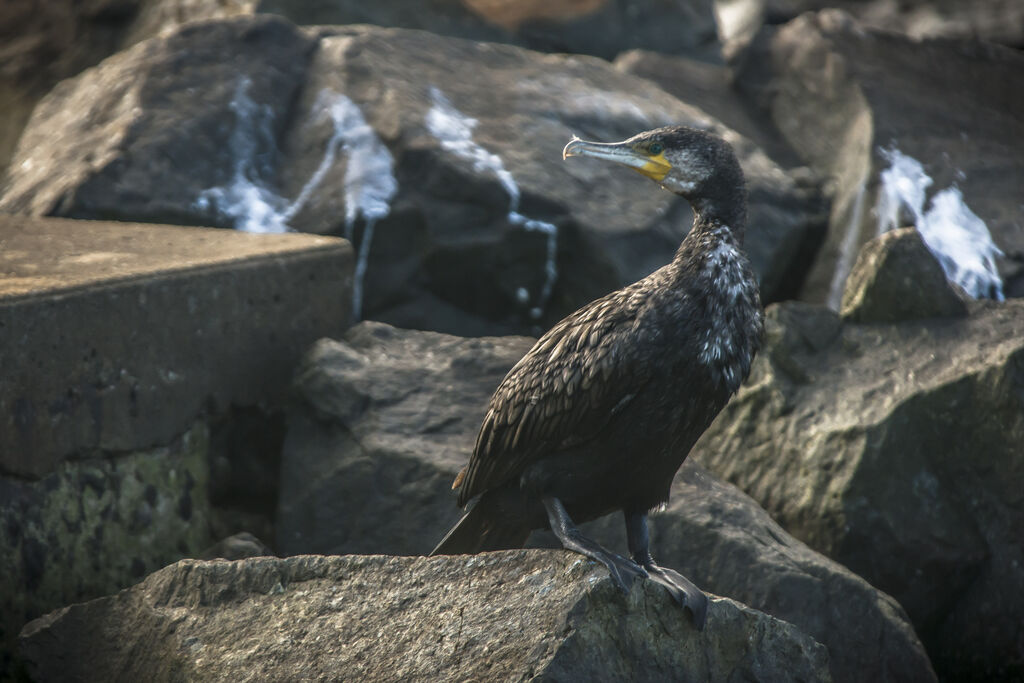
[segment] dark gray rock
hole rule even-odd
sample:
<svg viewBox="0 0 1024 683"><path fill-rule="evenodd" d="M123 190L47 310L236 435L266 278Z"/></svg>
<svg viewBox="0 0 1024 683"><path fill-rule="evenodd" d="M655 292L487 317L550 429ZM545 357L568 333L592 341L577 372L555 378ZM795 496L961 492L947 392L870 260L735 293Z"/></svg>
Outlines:
<svg viewBox="0 0 1024 683"><path fill-rule="evenodd" d="M287 111L295 97L316 42L283 20L264 17L195 24L138 44L74 79L62 82L39 103L19 142L0 207L7 212L80 218L131 220L180 224L201 224L201 213L193 207L203 190L228 182L234 169L233 152L226 143L236 122L229 104L243 82L249 83L248 92L275 135L280 132ZM258 149L264 141L253 135L256 157L272 156L274 149Z"/></svg>
<svg viewBox="0 0 1024 683"><path fill-rule="evenodd" d="M707 591L728 596L796 625L829 649L832 678L837 681L936 681L929 659L901 605L838 563L819 554L781 528L755 501L732 485L720 481L693 461L687 461L675 479L667 508L651 517L652 548L660 564L676 569ZM585 525L588 534L621 550L627 548L621 516L615 515ZM537 532L532 541L544 547L560 547L551 532Z"/></svg>
<svg viewBox="0 0 1024 683"><path fill-rule="evenodd" d="M256 236L220 230L0 215L0 550L0 680L9 677L8 656L23 623L61 605L110 593L179 558L199 554L216 536L214 505L231 507L264 484L253 474L258 448L248 448L249 468L240 467L221 435L242 411L257 415L283 403L294 366L307 346L322 335L341 333L347 316L345 292L351 283L351 248L342 240L311 235ZM251 434L267 434L262 426L250 425ZM228 463L211 474L211 461Z"/></svg>
<svg viewBox="0 0 1024 683"><path fill-rule="evenodd" d="M820 223L814 199L748 141L642 79L618 71L596 58L543 55L509 46L445 38L422 32L368 27L321 28L304 33L280 19L261 17L192 24L138 45L57 88L39 105L24 136L0 205L6 211L244 227L260 230L295 230L349 235L360 247L356 280L363 317L465 333L539 331L591 299L642 277L669 261L691 221L688 204L634 174L600 164L563 164L559 152L574 132L588 138L617 139L666 123L688 123L722 132L736 146L751 188L751 223L746 242L756 271L763 276L802 268L793 248ZM779 277L770 276L763 293L771 301Z"/></svg>
<svg viewBox="0 0 1024 683"><path fill-rule="evenodd" d="M162 447L121 453L116 457L95 457L68 463L36 481L0 475L0 678L5 679L12 675L10 658L15 649L15 638L26 622L60 606L111 593L140 580L143 576L183 557L196 556L210 543L208 481L209 437L205 424L199 423Z"/></svg>
<svg viewBox="0 0 1024 683"><path fill-rule="evenodd" d="M748 382L699 442L693 456L715 473L740 486L765 507L788 531L894 596L908 612L927 647L940 678L960 680L1014 679L1024 671L1020 614L1024 611L1024 468L1021 460L1024 424L1024 304L1016 301L1004 304L974 304L971 317L909 321L896 325L838 325L835 314L808 306L774 305L767 312L768 340ZM828 327L830 334L807 334Z"/></svg>
<svg viewBox="0 0 1024 683"><path fill-rule="evenodd" d="M721 25L720 30L728 52L738 50L763 23L780 24L795 18L802 13L830 8L840 8L873 29L902 33L915 40L937 38L977 39L1019 48L1024 46L1024 6L1014 0L986 0L978 2L963 2L958 0L807 0L715 0Z"/></svg>
<svg viewBox="0 0 1024 683"><path fill-rule="evenodd" d="M688 54L710 60L721 59L712 0L688 0L666 3L655 0L530 0L483 0L412 2L405 0L387 0L369 3L352 0L260 0L256 5L257 11L281 14L300 24L368 24L425 30L439 35L511 43L539 51L588 54L611 60L622 51L639 47L671 54Z"/></svg>
<svg viewBox="0 0 1024 683"><path fill-rule="evenodd" d="M0 178L35 104L57 83L138 42L190 22L263 13L284 16L299 24L370 24L426 30L436 34L472 39L514 43L537 50L591 54L611 59L622 50L639 47L721 61L712 0L689 0L668 5L655 1L593 0L581 3L576 0L535 2L486 0L409 2L391 0L368 3L357 0L154 0L54 0L43 3L21 0L9 0L0 7L0 102Z"/></svg>
<svg viewBox="0 0 1024 683"><path fill-rule="evenodd" d="M252 12L256 0L89 0L50 0L43 3L32 0L9 0L0 5L0 100L0 178L3 174L33 108L60 80L74 76L109 56L165 29L186 21L223 17Z"/></svg>
<svg viewBox="0 0 1024 683"><path fill-rule="evenodd" d="M296 378L296 400L290 412L283 461L277 548L283 553L363 553L420 554L428 552L460 515L449 490L452 480L468 459L491 392L509 368L527 351L532 341L525 338L461 339L435 333L408 331L368 322L353 327L341 342L322 340L310 351ZM685 572L707 590L737 597L812 634L830 649L832 676L839 681L875 680L918 681L934 678L921 646L898 604L837 564L816 553L783 531L748 497L687 464L675 482L669 510L652 518L653 547L658 559ZM620 516L612 516L590 526L613 549L625 552ZM535 543L545 543L544 535L535 535Z"/></svg>
<svg viewBox="0 0 1024 683"><path fill-rule="evenodd" d="M832 10L805 14L783 26L763 28L737 62L737 86L768 115L791 147L817 172L830 178L834 190L829 233L807 279L802 297L838 309L846 277L862 244L878 234L879 174L890 165L884 153L892 148L921 163L932 182L927 197L954 186L960 189L968 208L985 222L996 245L1008 256L998 264L1009 295L1021 293L1024 245L1024 211L1019 200L1019 188L1024 186L1024 159L1008 141L1024 139L1024 119L1015 113L1024 109L1024 56L1018 51L980 42L944 40L914 41L901 35L869 29L844 13Z"/></svg>
<svg viewBox="0 0 1024 683"><path fill-rule="evenodd" d="M939 263L927 248L919 233L912 227L889 232L865 244L847 279L840 311L844 320L863 323L888 323L921 318L967 315L967 306L963 294L955 284L949 283Z"/></svg>
<svg viewBox="0 0 1024 683"><path fill-rule="evenodd" d="M0 472L35 480L55 471L64 460L106 453L126 453L167 443L189 429L200 415L215 416L232 406L272 405L284 398L295 363L310 343L322 335L342 332L347 314L345 292L350 285L352 254L349 245L338 239L308 235L257 236L225 231L112 222L42 219L0 214L0 360L5 370L0 389Z"/></svg>
<svg viewBox="0 0 1024 683"><path fill-rule="evenodd" d="M234 562L181 561L117 595L62 609L25 626L20 648L33 678L41 683L60 680L245 680L257 672L265 680L665 680L830 680L827 650L793 626L724 598L712 598L705 630L699 633L669 596L648 583L638 583L627 597L614 588L604 569L567 551L496 552L474 557L407 558L374 556L263 558Z"/></svg>
<svg viewBox="0 0 1024 683"><path fill-rule="evenodd" d="M312 553L354 553L427 554L460 514L451 497L444 495L471 450L491 393L512 365L531 347L533 340L520 337L464 339L436 333L401 330L382 323L363 322L350 329L341 341L321 340L310 350L298 371L295 382L297 400L290 411L282 461L276 548L284 555Z"/></svg>

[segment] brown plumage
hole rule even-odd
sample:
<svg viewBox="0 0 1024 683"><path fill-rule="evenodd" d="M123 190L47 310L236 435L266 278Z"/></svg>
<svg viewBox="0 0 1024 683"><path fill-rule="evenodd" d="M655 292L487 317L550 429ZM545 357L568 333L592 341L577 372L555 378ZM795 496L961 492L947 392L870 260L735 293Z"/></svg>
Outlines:
<svg viewBox="0 0 1024 683"><path fill-rule="evenodd" d="M680 126L654 130L614 145L571 141L564 154L593 156L626 164L687 198L695 210L695 222L672 262L644 279L584 306L551 328L506 376L492 397L469 464L455 479L459 506L477 501L432 553L455 554L521 547L532 529L550 526L565 546L603 563L623 590L639 575L657 580L693 612L696 625L702 626L707 598L681 575L653 563L647 545L647 512L667 500L672 478L696 441L745 378L761 340L762 314L755 281L741 247L746 213L743 175L729 145L712 135ZM574 524L618 510L625 514L632 561L613 554L579 533Z"/></svg>

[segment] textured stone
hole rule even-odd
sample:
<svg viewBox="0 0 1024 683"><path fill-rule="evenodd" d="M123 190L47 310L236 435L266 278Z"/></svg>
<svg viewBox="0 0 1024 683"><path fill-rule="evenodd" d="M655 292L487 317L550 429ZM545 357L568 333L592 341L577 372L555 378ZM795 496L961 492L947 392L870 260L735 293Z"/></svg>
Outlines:
<svg viewBox="0 0 1024 683"><path fill-rule="evenodd" d="M1016 0L988 0L973 2L957 0L812 0L716 0L716 8L720 22L720 32L730 53L740 48L731 44L744 42L763 24L782 24L804 13L830 8L842 9L873 29L902 33L915 40L942 37L995 42L1018 48L1024 45L1024 7Z"/></svg>
<svg viewBox="0 0 1024 683"><path fill-rule="evenodd" d="M290 410L282 462L276 549L284 555L312 553L358 553L427 554L460 513L447 493L457 471L465 465L491 393L511 366L531 347L533 340L522 337L464 339L436 333L401 330L382 323L363 322L350 329L341 341L321 340L308 352L295 377L296 398Z"/></svg>
<svg viewBox="0 0 1024 683"><path fill-rule="evenodd" d="M768 301L783 295L778 274L805 270L795 246L821 225L821 205L749 141L643 79L618 71L600 59L541 54L516 47L448 38L417 31L360 26L300 29L280 19L261 16L190 24L137 45L55 89L37 108L25 132L0 203L4 211L313 232L346 235L357 245L360 317L469 335L539 332L587 301L644 276L669 261L692 221L687 203L628 170L597 163L563 164L559 153L572 134L611 141L669 123L686 123L723 133L736 148L752 192L747 247L757 273L773 273L762 292Z"/></svg>
<svg viewBox="0 0 1024 683"><path fill-rule="evenodd" d="M1006 141L1024 139L1024 119L1015 113L1024 110L1024 56L1019 51L970 40L913 40L891 32L869 29L841 11L828 10L801 16L780 27L765 27L737 61L737 87L769 117L788 143L817 173L829 178L834 191L828 234L809 274L801 298L839 308L844 282L861 246L878 234L879 216L871 209L878 206L880 173L889 167L885 152L893 148L921 163L932 181L926 199L953 185L960 189L967 207L986 224L996 245L1008 256L997 264L1008 296L1024 294L1024 210L1018 198L1024 182L1024 158Z"/></svg>
<svg viewBox="0 0 1024 683"><path fill-rule="evenodd" d="M20 643L30 674L41 683L59 680L291 680L328 679L389 680L737 680L829 681L827 650L791 625L723 598L712 598L705 630L698 633L668 595L647 583L638 583L627 597L617 591L602 567L566 551L513 551L469 557L406 558L371 556L262 558L230 563L184 561L153 574L140 584L117 595L63 609L25 626Z"/></svg>
<svg viewBox="0 0 1024 683"><path fill-rule="evenodd" d="M732 485L719 480L691 460L686 461L674 481L668 508L651 516L652 549L659 564L676 569L706 591L730 597L793 624L829 648L831 675L836 682L883 681L923 682L936 680L930 661L903 608L895 600L849 570L808 547L785 531L755 501ZM613 515L585 525L587 535L623 552L627 548L622 517ZM551 532L537 533L533 538L547 547L560 547Z"/></svg>
<svg viewBox="0 0 1024 683"><path fill-rule="evenodd" d="M891 322L921 318L967 315L967 306L963 294L956 285L949 283L939 263L927 248L919 233L912 227L888 232L864 245L847 279L840 311L843 319L862 323Z"/></svg>
<svg viewBox="0 0 1024 683"><path fill-rule="evenodd" d="M14 636L25 621L68 602L92 598L123 587L167 563L200 553L213 539L245 529L210 507L250 503L253 491L267 486L255 473L263 462L256 435L270 441L273 408L282 404L299 354L320 335L340 333L346 324L352 250L343 240L309 235L250 235L220 230L0 215L0 538L0 680L6 677ZM237 453L246 441L233 433L249 433L243 458Z"/></svg>
<svg viewBox="0 0 1024 683"><path fill-rule="evenodd" d="M468 459L491 391L532 342L525 338L462 339L440 334L397 329L368 321L352 328L341 341L320 340L306 357L296 377L296 401L291 405L284 451L277 546L282 553L382 553L406 555L427 553L460 515L449 485ZM673 486L669 509L652 517L653 552L659 561L684 573L705 589L735 598L796 625L829 648L832 677L838 681L925 681L934 679L928 660L902 609L893 600L841 566L816 553L781 529L755 502L734 487L720 482L686 463ZM611 515L586 527L612 550L626 552L621 515ZM533 543L558 547L550 533L536 533ZM826 337L827 321L822 321L816 334Z"/></svg>
<svg viewBox="0 0 1024 683"><path fill-rule="evenodd" d="M0 472L31 478L45 476L66 458L99 455L101 451L129 452L168 442L188 429L202 412L225 412L230 405L250 406L282 400L296 360L314 339L344 330L351 273L351 249L339 239L306 235L250 235L226 231L151 225L0 216L0 363L6 377L0 387Z"/></svg>
<svg viewBox="0 0 1024 683"><path fill-rule="evenodd" d="M687 54L710 60L721 60L712 0L683 0L667 3L656 0L523 0L435 0L410 4L405 0L381 0L371 3L354 0L260 0L256 5L259 11L281 14L300 24L367 24L425 30L440 35L517 44L534 50L595 55L610 60L623 50L640 47L675 54Z"/></svg>
<svg viewBox="0 0 1024 683"><path fill-rule="evenodd" d="M916 320L894 325L838 325L836 315L817 307L784 305L768 307L768 339L747 383L699 442L692 455L712 471L743 488L795 536L842 563L900 601L912 619L941 678L964 680L1014 679L1024 671L1023 626L1019 616L1024 610L1024 450L1024 303L973 303L971 317Z"/></svg>
<svg viewBox="0 0 1024 683"><path fill-rule="evenodd" d="M19 630L29 620L60 606L114 592L173 561L200 553L209 544L208 459L208 430L200 423L166 446L111 457L65 462L38 482L0 476L0 678L10 664L7 660Z"/></svg>

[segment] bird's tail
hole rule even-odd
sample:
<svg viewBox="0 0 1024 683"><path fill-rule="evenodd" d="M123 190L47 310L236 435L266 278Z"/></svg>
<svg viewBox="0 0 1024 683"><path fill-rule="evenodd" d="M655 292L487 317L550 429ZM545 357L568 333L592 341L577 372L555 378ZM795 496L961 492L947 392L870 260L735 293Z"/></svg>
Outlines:
<svg viewBox="0 0 1024 683"><path fill-rule="evenodd" d="M507 516L500 514L496 502L485 495L468 511L431 552L431 556L440 555L476 554L480 552L521 548L525 543L531 531L531 527L520 520L509 520Z"/></svg>

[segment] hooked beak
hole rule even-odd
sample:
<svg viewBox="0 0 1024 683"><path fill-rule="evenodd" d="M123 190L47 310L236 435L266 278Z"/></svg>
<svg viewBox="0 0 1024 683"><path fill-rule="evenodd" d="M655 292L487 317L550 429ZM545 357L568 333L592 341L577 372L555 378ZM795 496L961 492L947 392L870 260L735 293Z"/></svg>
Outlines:
<svg viewBox="0 0 1024 683"><path fill-rule="evenodd" d="M601 143L585 141L575 137L563 148L563 160L571 156L586 156L611 161L627 166L648 177L658 182L662 181L671 169L673 165L665 158L664 151L656 155L651 155L635 147L627 141L615 143Z"/></svg>

